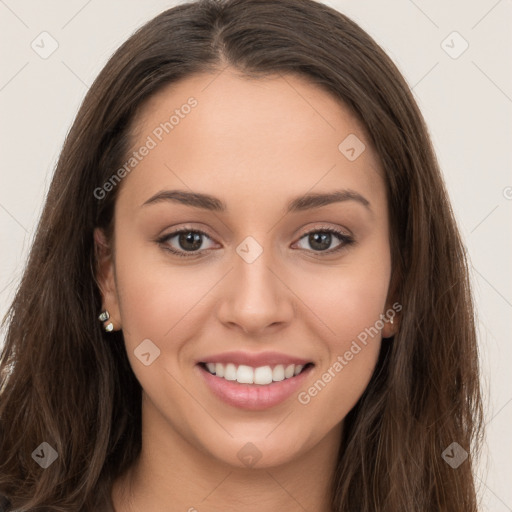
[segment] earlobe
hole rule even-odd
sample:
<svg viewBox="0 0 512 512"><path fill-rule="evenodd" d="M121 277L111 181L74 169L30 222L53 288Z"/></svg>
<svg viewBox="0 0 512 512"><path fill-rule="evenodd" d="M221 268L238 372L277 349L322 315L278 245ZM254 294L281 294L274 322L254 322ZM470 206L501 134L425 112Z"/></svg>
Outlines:
<svg viewBox="0 0 512 512"><path fill-rule="evenodd" d="M107 310L109 315L109 323L113 323L113 330L118 330L121 326L117 292L114 273L114 263L112 255L112 251L105 234L101 228L95 228L94 233L95 260L96 264L95 273L95 277L102 296L102 311Z"/></svg>
<svg viewBox="0 0 512 512"><path fill-rule="evenodd" d="M383 339L390 338L396 335L399 329L399 317L392 308L391 311L392 315L388 313L391 310L387 310L388 315L383 315L385 319L384 321L384 325L381 332Z"/></svg>
<svg viewBox="0 0 512 512"><path fill-rule="evenodd" d="M392 338L400 331L400 321L401 317L399 313L402 311L402 304L397 300L399 296L398 293L399 284L401 281L401 271L395 267L393 267L388 290L388 295L386 301L386 310L384 314L385 321L381 333L383 338Z"/></svg>
<svg viewBox="0 0 512 512"><path fill-rule="evenodd" d="M394 319L390 319L385 321L385 324L381 332L382 332L382 338L384 339L393 337L395 335L395 331L394 324L395 323Z"/></svg>

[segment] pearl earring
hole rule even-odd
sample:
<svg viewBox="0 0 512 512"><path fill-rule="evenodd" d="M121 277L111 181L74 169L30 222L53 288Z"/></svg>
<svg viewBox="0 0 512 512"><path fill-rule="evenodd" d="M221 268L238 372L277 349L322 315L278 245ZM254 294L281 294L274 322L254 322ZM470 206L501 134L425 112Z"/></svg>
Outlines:
<svg viewBox="0 0 512 512"><path fill-rule="evenodd" d="M110 316L107 310L103 310L98 317L98 320L102 322L107 322L105 321L109 320ZM112 322L107 323L109 324L104 325L104 328L106 332L112 332L114 328L114 326Z"/></svg>

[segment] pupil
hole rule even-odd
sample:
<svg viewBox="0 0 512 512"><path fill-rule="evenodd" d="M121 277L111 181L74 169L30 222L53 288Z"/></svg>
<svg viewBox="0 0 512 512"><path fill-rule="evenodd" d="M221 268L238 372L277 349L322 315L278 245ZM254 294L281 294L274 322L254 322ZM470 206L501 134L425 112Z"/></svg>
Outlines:
<svg viewBox="0 0 512 512"><path fill-rule="evenodd" d="M201 240L201 235L198 233L188 232L186 233L182 233L179 237L179 241L180 245L183 249L191 251L199 249L201 246L202 241ZM188 242L192 244L192 247L187 247Z"/></svg>
<svg viewBox="0 0 512 512"><path fill-rule="evenodd" d="M324 250L329 248L331 241L331 233L325 232L321 233L314 233L309 236L309 240L312 247L320 250Z"/></svg>

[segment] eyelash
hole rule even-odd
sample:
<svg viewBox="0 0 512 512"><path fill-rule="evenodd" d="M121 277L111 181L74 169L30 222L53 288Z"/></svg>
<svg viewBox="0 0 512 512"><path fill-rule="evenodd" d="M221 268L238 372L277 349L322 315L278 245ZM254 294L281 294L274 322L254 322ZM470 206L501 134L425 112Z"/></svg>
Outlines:
<svg viewBox="0 0 512 512"><path fill-rule="evenodd" d="M355 243L355 241L353 237L344 233L341 231L331 227L324 228L317 228L303 234L299 239L300 240L309 235L315 233L330 233L336 235L342 243L335 248L327 251L309 251L321 255L319 256L329 255L336 253L346 247ZM159 244L166 250L180 257L189 258L199 255L201 251L189 252L188 254L183 251L178 251L169 247L170 246L164 244L176 236L183 233L194 233L199 234L211 239L209 235L203 231L195 229L182 229L165 235L155 241Z"/></svg>

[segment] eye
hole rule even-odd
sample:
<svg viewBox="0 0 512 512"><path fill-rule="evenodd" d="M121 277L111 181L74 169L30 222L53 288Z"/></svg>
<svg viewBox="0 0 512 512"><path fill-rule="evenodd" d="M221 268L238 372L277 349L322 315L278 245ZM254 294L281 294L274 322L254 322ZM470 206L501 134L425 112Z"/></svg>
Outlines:
<svg viewBox="0 0 512 512"><path fill-rule="evenodd" d="M203 244L202 237L206 237L210 240L212 239L204 232L199 230L183 229L166 235L165 235L156 241L163 246L168 251L181 257L189 257L197 255L198 251L207 250L201 245ZM178 249L171 247L171 240L176 239L174 243L178 245Z"/></svg>
<svg viewBox="0 0 512 512"><path fill-rule="evenodd" d="M180 257L193 257L208 249L204 247L202 238L205 237L211 241L210 235L200 230L188 229L184 228L165 235L156 240L164 249ZM348 235L340 230L330 227L316 229L308 232L303 235L300 240L306 239L306 241L312 248L312 250L305 248L307 250L324 255L332 254L355 242L352 236ZM333 241L333 236L341 242L333 248L329 249Z"/></svg>
<svg viewBox="0 0 512 512"><path fill-rule="evenodd" d="M304 240L312 247L314 253L325 253L319 255L332 254L354 243L355 241L353 237L337 229L330 227L318 228L308 232L299 239ZM333 236L341 242L333 248L329 249L333 241Z"/></svg>

